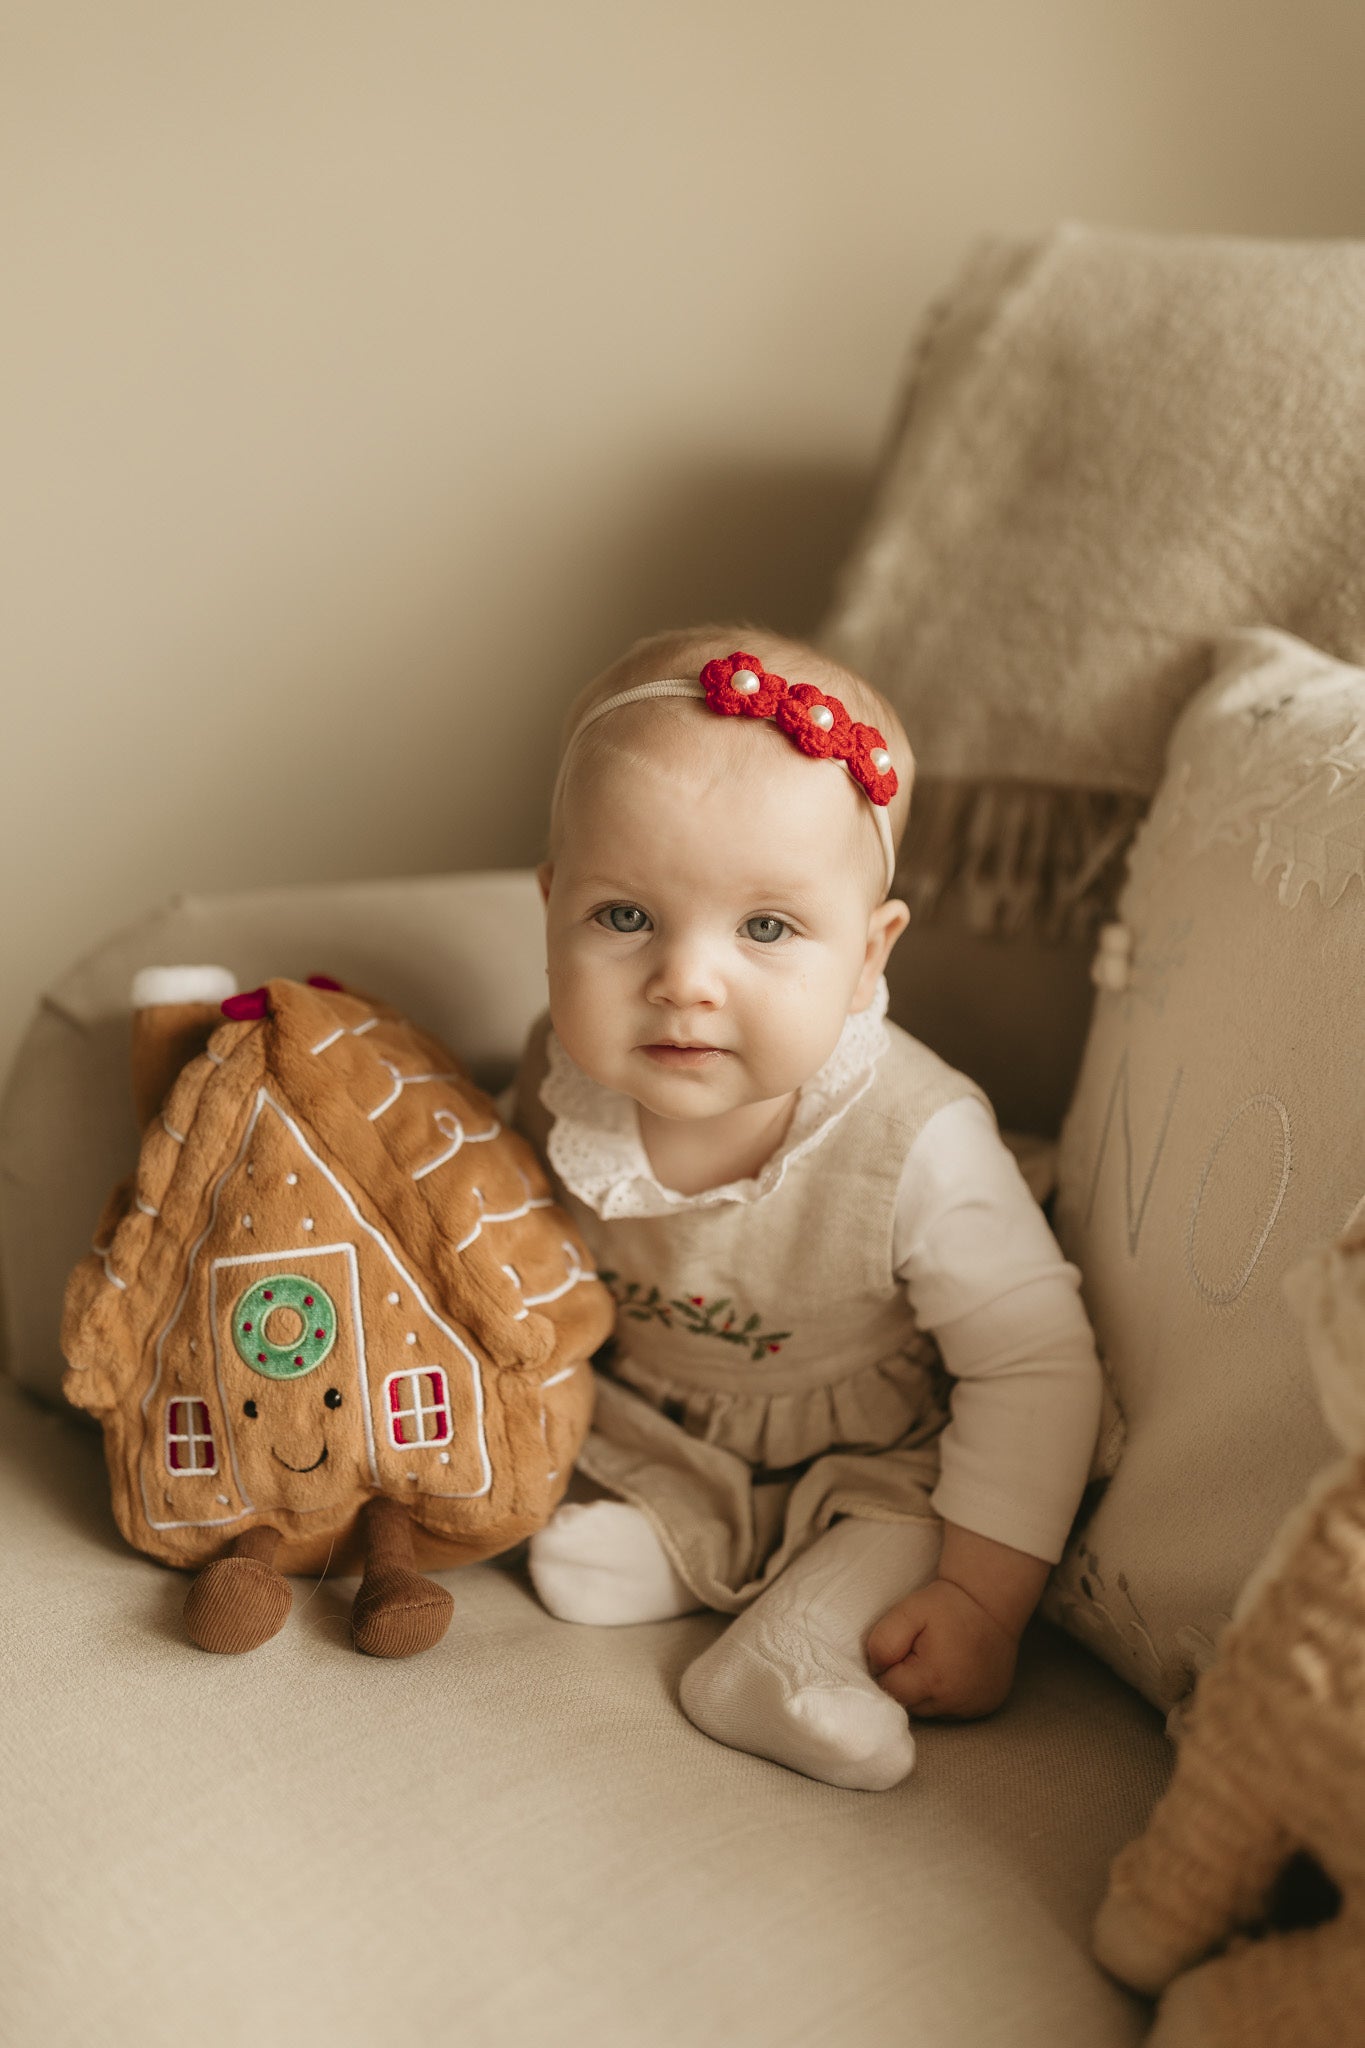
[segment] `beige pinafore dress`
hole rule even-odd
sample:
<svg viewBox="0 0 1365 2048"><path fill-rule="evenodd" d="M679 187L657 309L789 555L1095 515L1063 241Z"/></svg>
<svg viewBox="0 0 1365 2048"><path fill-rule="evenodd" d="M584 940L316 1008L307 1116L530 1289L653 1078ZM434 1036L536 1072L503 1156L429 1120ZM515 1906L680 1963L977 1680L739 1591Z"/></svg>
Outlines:
<svg viewBox="0 0 1365 2048"><path fill-rule="evenodd" d="M929 1498L938 1474L937 1438L947 1418L947 1381L933 1337L920 1329L893 1266L893 1213L906 1154L929 1116L950 1101L982 1091L908 1034L888 1023L886 1047L867 1086L811 1150L792 1159L776 1185L757 1199L691 1204L666 1214L605 1219L557 1178L556 1195L573 1216L618 1304L616 1336L597 1360L597 1406L579 1471L648 1514L675 1566L699 1599L718 1611L739 1612L840 1515L882 1520L934 1518ZM518 1082L517 1120L543 1155L555 1120L539 1096L547 1065L548 1026L534 1032Z"/></svg>

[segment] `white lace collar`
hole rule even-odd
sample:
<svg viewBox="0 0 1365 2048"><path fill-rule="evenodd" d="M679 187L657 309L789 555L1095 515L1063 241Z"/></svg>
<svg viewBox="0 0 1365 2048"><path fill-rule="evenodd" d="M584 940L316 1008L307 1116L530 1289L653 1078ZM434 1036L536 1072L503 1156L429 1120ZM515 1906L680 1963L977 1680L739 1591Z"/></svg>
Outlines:
<svg viewBox="0 0 1365 2048"><path fill-rule="evenodd" d="M889 1039L884 1021L889 993L883 977L867 1010L850 1015L827 1062L800 1090L785 1139L757 1175L687 1196L660 1184L652 1169L640 1135L635 1101L594 1081L573 1062L551 1031L548 1043L548 1071L540 1089L540 1099L555 1119L547 1141L548 1158L566 1188L602 1218L649 1217L726 1202L754 1203L777 1189L792 1164L819 1145L849 1108L866 1092Z"/></svg>

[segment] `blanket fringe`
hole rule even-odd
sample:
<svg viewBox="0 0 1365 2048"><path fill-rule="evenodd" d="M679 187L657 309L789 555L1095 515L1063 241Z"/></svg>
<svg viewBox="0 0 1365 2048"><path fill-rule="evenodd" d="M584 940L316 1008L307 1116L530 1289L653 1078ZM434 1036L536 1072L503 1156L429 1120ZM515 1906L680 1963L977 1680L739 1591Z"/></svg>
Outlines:
<svg viewBox="0 0 1365 2048"><path fill-rule="evenodd" d="M1089 938L1112 913L1123 878L1126 852L1149 801L1141 796L1028 783L935 781L917 780L896 888L921 923L956 912L973 933L1007 938L1029 932L1053 943Z"/></svg>

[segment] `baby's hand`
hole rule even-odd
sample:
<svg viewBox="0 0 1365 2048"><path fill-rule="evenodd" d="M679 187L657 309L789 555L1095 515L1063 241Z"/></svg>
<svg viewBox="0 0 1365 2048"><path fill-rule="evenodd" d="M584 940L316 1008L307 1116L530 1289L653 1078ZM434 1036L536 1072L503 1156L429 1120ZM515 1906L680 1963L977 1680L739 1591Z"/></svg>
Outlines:
<svg viewBox="0 0 1365 2048"><path fill-rule="evenodd" d="M1012 1682L1018 1646L1017 1638L967 1591L952 1581L938 1578L902 1599L879 1620L867 1640L868 1667L883 1689L917 1716L968 1718L989 1714L1006 1699Z"/></svg>

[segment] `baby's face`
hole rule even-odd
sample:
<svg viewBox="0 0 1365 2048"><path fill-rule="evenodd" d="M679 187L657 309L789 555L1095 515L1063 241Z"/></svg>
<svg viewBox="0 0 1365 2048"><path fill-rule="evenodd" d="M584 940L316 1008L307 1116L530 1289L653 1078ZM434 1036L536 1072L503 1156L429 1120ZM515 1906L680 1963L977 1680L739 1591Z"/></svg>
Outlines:
<svg viewBox="0 0 1365 2048"><path fill-rule="evenodd" d="M550 1001L554 1030L571 1058L596 1080L665 1119L697 1119L788 1096L821 1068L851 1010L867 1005L886 953L869 932L886 911L873 912L867 845L876 842L856 807L865 801L839 767L806 759L775 735L751 728L739 735L722 735L628 763L610 756L570 780L556 860L541 873L546 890Z"/></svg>

